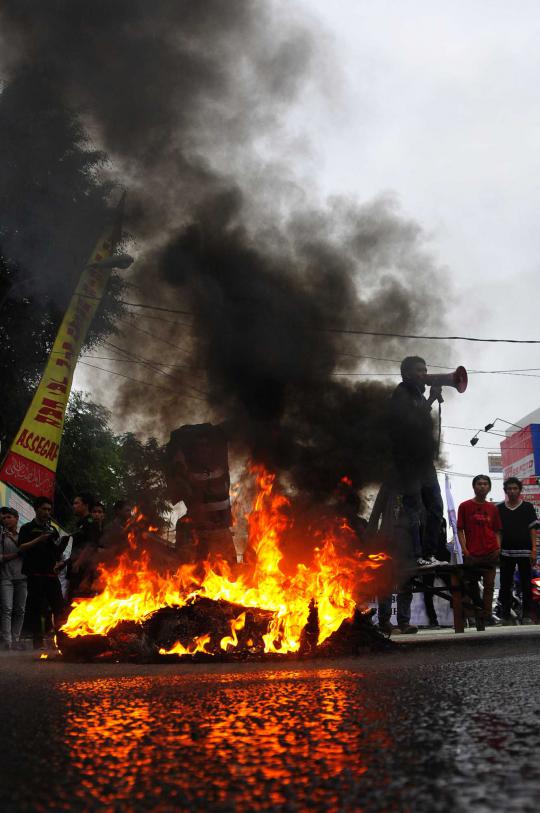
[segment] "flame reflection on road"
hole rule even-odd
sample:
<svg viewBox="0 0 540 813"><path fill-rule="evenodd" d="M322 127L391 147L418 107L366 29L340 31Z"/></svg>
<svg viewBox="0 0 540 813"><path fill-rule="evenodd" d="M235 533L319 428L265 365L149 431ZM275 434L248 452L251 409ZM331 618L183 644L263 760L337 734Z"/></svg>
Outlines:
<svg viewBox="0 0 540 813"><path fill-rule="evenodd" d="M379 713L358 704L360 675L325 669L319 671L189 676L167 675L62 683L60 688L67 706L65 741L71 756L71 769L81 776L75 792L81 807L99 805L109 808L144 800L145 806L157 811L191 809L206 805L234 805L234 810L267 809L286 805L291 798L334 810L343 796L343 781L354 787L369 770L371 756L390 746L390 736Z"/></svg>

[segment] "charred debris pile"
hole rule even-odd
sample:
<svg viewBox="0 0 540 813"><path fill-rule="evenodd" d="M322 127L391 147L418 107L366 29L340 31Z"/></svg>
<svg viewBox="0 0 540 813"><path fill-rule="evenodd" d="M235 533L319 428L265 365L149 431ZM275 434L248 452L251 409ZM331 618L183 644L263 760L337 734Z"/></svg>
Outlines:
<svg viewBox="0 0 540 813"><path fill-rule="evenodd" d="M317 607L314 601L310 603L308 620L303 630L298 651L285 653L265 652L265 639L273 612L256 608L246 608L227 601L197 597L182 607L164 607L142 622L121 622L106 634L70 637L63 633L59 633L58 644L63 658L68 661L161 663L182 662L269 662L356 656L372 651L384 651L396 646L387 638L371 622L372 611L356 610L352 618L344 620L338 629L319 645L319 624ZM234 621L239 616L242 620L240 629L231 631Z"/></svg>

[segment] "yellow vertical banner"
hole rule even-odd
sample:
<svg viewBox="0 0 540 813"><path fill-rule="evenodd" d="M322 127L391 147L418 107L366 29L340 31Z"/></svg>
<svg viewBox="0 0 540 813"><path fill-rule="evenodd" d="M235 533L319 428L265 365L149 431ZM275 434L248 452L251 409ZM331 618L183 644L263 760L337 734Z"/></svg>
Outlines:
<svg viewBox="0 0 540 813"><path fill-rule="evenodd" d="M71 389L75 367L90 326L107 287L112 268L104 264L101 268L99 263L112 255L121 237L122 198L115 223L107 228L97 243L68 306L58 332L44 372L33 399L20 428L16 435L0 471L0 480L33 495L53 497L57 463L64 423L66 409Z"/></svg>

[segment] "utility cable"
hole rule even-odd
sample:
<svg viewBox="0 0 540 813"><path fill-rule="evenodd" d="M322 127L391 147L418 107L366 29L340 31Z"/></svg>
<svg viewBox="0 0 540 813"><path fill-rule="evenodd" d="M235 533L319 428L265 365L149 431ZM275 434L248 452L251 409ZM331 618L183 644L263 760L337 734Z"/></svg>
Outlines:
<svg viewBox="0 0 540 813"><path fill-rule="evenodd" d="M164 338L145 330L138 327L123 319L124 318L117 317L117 321L127 325L132 329L154 339L158 340L164 343L177 350L186 354L190 354L192 352L185 348L183 348Z"/></svg>
<svg viewBox="0 0 540 813"><path fill-rule="evenodd" d="M532 345L540 344L540 339L520 339L477 337L450 335L446 336L436 335L407 334L355 329L331 328L318 327L312 329L318 332L324 332L336 334L351 335L363 335L405 339L444 341L461 341L487 343L534 344ZM154 310L161 312L174 313L184 315L195 316L192 312L180 309L169 308L139 303L134 303L121 300L114 300L117 302L126 306ZM80 295L86 298L96 299L98 298L86 295Z"/></svg>
<svg viewBox="0 0 540 813"><path fill-rule="evenodd" d="M106 340L103 342L119 352L125 353L129 357L157 373L170 378L175 381L185 386L201 395L208 396L208 393L200 390L190 384L186 384L182 380L171 374L166 372L155 365L155 363L142 357L132 353Z"/></svg>
<svg viewBox="0 0 540 813"><path fill-rule="evenodd" d="M440 469L436 469L437 473L442 474L446 474L450 476L472 478L477 475L474 474L458 472ZM493 481L503 481L505 477L494 477L490 475L490 479Z"/></svg>
<svg viewBox="0 0 540 813"><path fill-rule="evenodd" d="M89 363L84 361L79 361L80 364L95 369L123 378L146 387L147 389L150 385L145 381L139 380L118 372L95 365ZM181 395L181 396L204 402L206 403L206 399L193 395L161 386L162 385L152 384L151 387L154 389L159 389L173 394L177 396Z"/></svg>

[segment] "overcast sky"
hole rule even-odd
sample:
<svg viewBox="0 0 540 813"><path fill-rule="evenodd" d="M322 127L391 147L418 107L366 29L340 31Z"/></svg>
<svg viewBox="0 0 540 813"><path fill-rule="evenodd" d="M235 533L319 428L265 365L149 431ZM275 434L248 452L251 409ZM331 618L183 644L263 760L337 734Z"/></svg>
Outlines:
<svg viewBox="0 0 540 813"><path fill-rule="evenodd" d="M366 0L293 0L297 17L315 18L320 24L320 52L332 54L328 61L321 57L316 92L307 87L290 115L289 128L310 145L299 173L305 172L323 195L346 194L365 201L386 192L395 196L404 215L415 219L423 228L438 264L446 269L443 277L448 301L446 324L452 334L500 338L540 338L537 316L537 274L540 258L540 232L537 226L540 198L540 107L538 81L540 73L540 4L523 0L518 5L496 0L439 2ZM498 417L514 422L540 405L540 346L454 342L448 356L436 341L427 360L452 367L462 363L470 370L537 368L526 375L472 375L466 395L449 394L444 406L443 425L467 429L445 429L445 452L451 470L472 475L488 469L486 447L497 448L498 438L484 434L475 450L467 444L476 429ZM471 496L470 479L455 476L452 481L457 501ZM395 373L398 365L381 362L376 372ZM415 352L415 342L403 341L403 356ZM85 385L84 372L79 369L76 385ZM501 499L502 489L498 482L492 496Z"/></svg>
<svg viewBox="0 0 540 813"><path fill-rule="evenodd" d="M448 322L451 334L501 338L540 338L538 322L538 270L540 262L540 94L538 80L540 73L540 5L533 2L438 2L339 0L304 0L306 8L323 22L340 57L341 78L327 116L321 104L308 112L319 185L327 193L349 193L368 199L387 190L397 196L404 214L415 218L427 233L433 253L448 272ZM540 406L540 346L475 344L453 341L449 366L463 364L469 369L495 370L539 367L531 376L471 375L468 393L447 398L442 421L446 425L477 428L499 417L513 422ZM487 451L448 445L444 449L452 470L472 474L487 470ZM447 429L444 441L467 445L473 432ZM452 484L458 500L470 495L470 481L455 477ZM499 439L483 433L479 446L496 446ZM432 359L440 361L440 351L434 341ZM414 350L414 342L405 342L404 353ZM494 488L494 497L503 494L500 484ZM388 363L380 371L395 369Z"/></svg>

